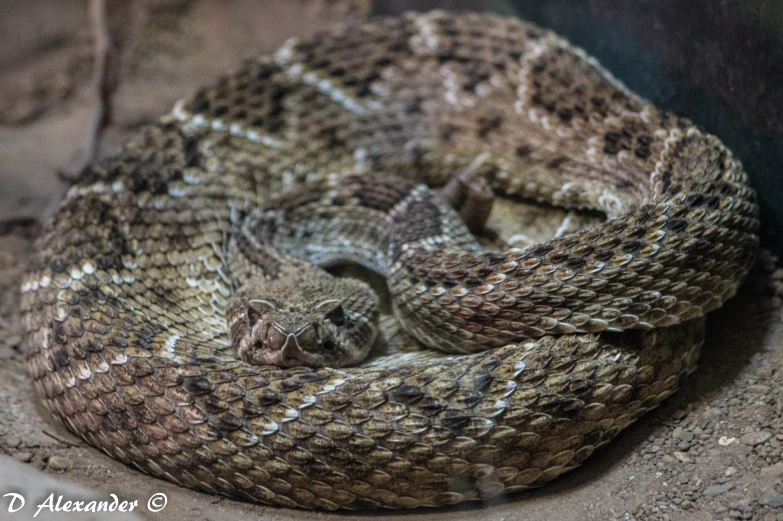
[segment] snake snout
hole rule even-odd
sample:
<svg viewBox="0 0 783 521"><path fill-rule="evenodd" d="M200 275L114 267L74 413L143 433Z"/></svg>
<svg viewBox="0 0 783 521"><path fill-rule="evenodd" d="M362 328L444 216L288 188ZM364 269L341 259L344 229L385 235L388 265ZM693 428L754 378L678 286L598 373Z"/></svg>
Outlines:
<svg viewBox="0 0 783 521"><path fill-rule="evenodd" d="M264 334L256 336L254 354L249 357L251 362L258 365L273 365L285 368L289 368L306 365L311 366L318 366L316 357L306 352L317 345L317 336L311 324L299 324L293 323L284 325L276 321L266 327L258 328L258 332Z"/></svg>

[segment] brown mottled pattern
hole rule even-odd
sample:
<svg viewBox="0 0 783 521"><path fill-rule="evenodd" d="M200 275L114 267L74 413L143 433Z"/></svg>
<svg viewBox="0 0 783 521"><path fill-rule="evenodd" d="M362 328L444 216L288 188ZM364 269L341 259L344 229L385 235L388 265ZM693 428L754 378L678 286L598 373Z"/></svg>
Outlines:
<svg viewBox="0 0 783 521"><path fill-rule="evenodd" d="M146 128L116 156L95 164L71 190L37 247L37 256L21 287L27 370L49 410L73 432L118 460L183 486L267 504L318 509L437 506L538 486L575 467L672 392L694 366L702 339L702 316L734 295L754 260L758 227L755 196L739 163L716 137L703 133L686 120L659 110L629 91L581 51L550 32L516 20L487 15L433 13L380 20L283 46L275 55L257 58L181 103L158 124ZM388 279L403 326L425 343L465 354L448 356L423 351L398 354L348 369L289 369L251 366L234 358L226 315L234 275L227 264L230 237L254 207L312 181L385 172L419 184L440 185L467 168L484 177L496 192L606 212L607 223L530 248L496 253L463 253L418 242L393 260ZM423 222L421 230L443 230Z"/></svg>

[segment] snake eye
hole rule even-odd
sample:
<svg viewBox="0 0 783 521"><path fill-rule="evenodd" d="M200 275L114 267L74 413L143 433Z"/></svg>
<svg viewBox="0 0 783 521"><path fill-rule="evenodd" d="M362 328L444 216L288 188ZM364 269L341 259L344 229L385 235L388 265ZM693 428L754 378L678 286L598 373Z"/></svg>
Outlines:
<svg viewBox="0 0 783 521"><path fill-rule="evenodd" d="M328 320L338 327L341 327L345 325L345 313L343 308L341 304L337 305L324 314L324 319Z"/></svg>
<svg viewBox="0 0 783 521"><path fill-rule="evenodd" d="M346 315L340 301L336 299L329 299L331 300L326 300L319 303L315 306L315 311L320 311L325 310L323 315L325 319L333 323L335 326L340 327L344 326L346 321Z"/></svg>
<svg viewBox="0 0 783 521"><path fill-rule="evenodd" d="M248 307L247 312L247 317L248 327L251 328L257 323L261 316L258 310L252 307Z"/></svg>
<svg viewBox="0 0 783 521"><path fill-rule="evenodd" d="M248 327L251 328L256 324L263 314L267 313L277 308L277 301L271 300L255 299L257 300L250 300L247 310L247 317Z"/></svg>

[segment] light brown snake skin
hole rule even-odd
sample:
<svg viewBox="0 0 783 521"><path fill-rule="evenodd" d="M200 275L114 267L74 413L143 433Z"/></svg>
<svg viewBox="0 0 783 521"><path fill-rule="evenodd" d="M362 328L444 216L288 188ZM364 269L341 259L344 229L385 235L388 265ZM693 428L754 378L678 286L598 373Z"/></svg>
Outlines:
<svg viewBox="0 0 783 521"><path fill-rule="evenodd" d="M380 20L301 43L289 42L273 56L254 60L178 105L169 117L147 128L118 155L94 165L68 193L52 223L38 243L38 253L21 289L28 373L52 414L86 442L141 470L188 487L262 503L318 509L437 506L538 486L577 466L619 432L670 395L695 364L702 339L702 316L733 296L754 261L758 210L741 165L717 139L630 93L586 55L553 34L523 22L488 15L435 13ZM421 317L436 337L467 339L496 349L451 357L405 354L389 362L344 369L270 368L237 361L230 343L225 311L232 287L224 259L233 224L269 197L325 177L384 172L439 186L466 166L483 176L497 192L604 211L610 219L604 224L522 250L470 255L432 254L409 258L411 269L388 283L407 299L402 308Z"/></svg>

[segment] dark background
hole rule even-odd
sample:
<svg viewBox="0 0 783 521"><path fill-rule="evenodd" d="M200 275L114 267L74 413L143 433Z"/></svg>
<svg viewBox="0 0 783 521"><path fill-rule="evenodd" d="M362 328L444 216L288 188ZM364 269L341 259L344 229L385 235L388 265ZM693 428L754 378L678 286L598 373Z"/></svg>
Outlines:
<svg viewBox="0 0 783 521"><path fill-rule="evenodd" d="M762 243L779 255L783 254L783 0L551 0L459 1L378 0L372 5L375 14L391 14L410 9L425 10L433 8L487 10L518 16L554 30L599 59L603 65L635 91L661 107L690 118L706 130L719 136L743 162L759 195L762 211Z"/></svg>

